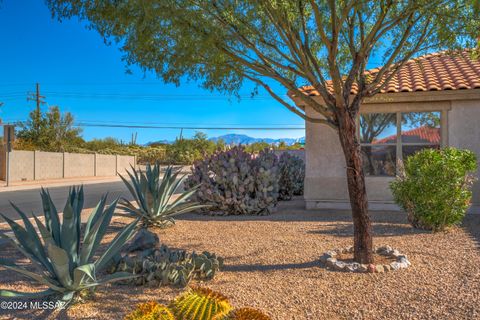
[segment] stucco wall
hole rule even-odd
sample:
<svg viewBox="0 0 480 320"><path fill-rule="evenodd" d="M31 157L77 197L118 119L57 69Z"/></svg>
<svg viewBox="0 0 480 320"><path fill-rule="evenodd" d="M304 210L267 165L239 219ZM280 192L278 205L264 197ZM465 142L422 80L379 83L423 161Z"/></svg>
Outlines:
<svg viewBox="0 0 480 320"><path fill-rule="evenodd" d="M116 156L114 155L110 155L96 154L96 176L115 176L116 174Z"/></svg>
<svg viewBox="0 0 480 320"><path fill-rule="evenodd" d="M478 164L480 168L480 101L452 101L452 109L449 113L448 120L449 144L455 147L468 149L473 151L477 154ZM474 190L473 200L474 206L478 207L475 211L480 211L480 181L477 181L474 186L473 192ZM477 178L480 179L480 172L477 172Z"/></svg>
<svg viewBox="0 0 480 320"><path fill-rule="evenodd" d="M63 177L63 154L61 153L47 152L35 151L34 157L35 157L34 166L35 164L34 178L35 180L50 179L57 179Z"/></svg>
<svg viewBox="0 0 480 320"><path fill-rule="evenodd" d="M345 168L345 161L338 137L334 130L324 125L306 122L306 168L305 191L304 196L307 208L340 208L349 209L349 204ZM369 104L361 107L361 112L384 112L432 110L449 110L447 120L448 138L445 142L452 146L469 149L476 152L480 160L480 100L468 101L436 101ZM384 210L399 210L394 203L389 187L390 177L366 177L367 191L371 209ZM477 182L474 188L474 205L479 207L473 210L480 212L480 182ZM320 116L312 110L307 108L307 115L314 117Z"/></svg>

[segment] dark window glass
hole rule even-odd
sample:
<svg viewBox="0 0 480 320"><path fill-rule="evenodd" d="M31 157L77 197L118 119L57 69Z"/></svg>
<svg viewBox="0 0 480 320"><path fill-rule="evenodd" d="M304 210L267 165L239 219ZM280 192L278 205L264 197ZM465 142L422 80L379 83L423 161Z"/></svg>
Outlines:
<svg viewBox="0 0 480 320"><path fill-rule="evenodd" d="M361 146L363 164L365 175L370 176L394 176L396 171L396 145L388 146Z"/></svg>

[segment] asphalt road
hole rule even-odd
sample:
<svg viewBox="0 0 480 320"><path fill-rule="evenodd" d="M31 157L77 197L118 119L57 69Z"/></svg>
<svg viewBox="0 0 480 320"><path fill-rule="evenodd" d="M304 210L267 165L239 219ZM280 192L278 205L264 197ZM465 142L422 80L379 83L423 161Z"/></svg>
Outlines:
<svg viewBox="0 0 480 320"><path fill-rule="evenodd" d="M43 215L40 193L40 187L34 189L0 192L0 213L12 219L18 219L20 218L9 202L10 201L19 207L24 212L30 216L32 211L38 216ZM124 197L131 200L131 197L122 181L114 181L110 182L89 184L84 185L84 190L85 198L84 209L95 207L102 195L108 193L108 203L119 197ZM68 186L54 187L48 188L53 201L59 212L62 212L68 195ZM0 218L0 223L4 220Z"/></svg>

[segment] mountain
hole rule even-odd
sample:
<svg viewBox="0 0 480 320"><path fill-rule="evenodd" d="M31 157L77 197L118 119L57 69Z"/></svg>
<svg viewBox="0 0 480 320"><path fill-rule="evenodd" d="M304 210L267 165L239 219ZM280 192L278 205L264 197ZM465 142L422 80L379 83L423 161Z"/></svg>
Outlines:
<svg viewBox="0 0 480 320"><path fill-rule="evenodd" d="M277 139L267 138L254 138L246 135L240 134L229 134L210 138L209 140L216 142L221 139L228 145L236 145L241 144L246 145L258 142L265 142L271 144L277 144L283 141L288 145L291 145L298 142L304 143L305 138L304 137L296 139L294 138L281 138Z"/></svg>
<svg viewBox="0 0 480 320"><path fill-rule="evenodd" d="M288 145L292 145L296 143L305 143L305 137L297 138L281 138L277 139L267 138L255 138L242 134L228 134L220 136L209 138L209 140L216 142L221 139L228 145L240 145L238 144L246 145L251 144L257 142L265 142L271 144L277 144L283 141ZM163 140L149 142L145 145L160 144L171 144L173 141Z"/></svg>

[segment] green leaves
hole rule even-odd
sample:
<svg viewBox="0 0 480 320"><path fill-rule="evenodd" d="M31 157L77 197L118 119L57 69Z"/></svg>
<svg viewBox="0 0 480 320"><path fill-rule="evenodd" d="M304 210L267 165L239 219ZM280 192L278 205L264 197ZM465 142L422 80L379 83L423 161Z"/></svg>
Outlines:
<svg viewBox="0 0 480 320"><path fill-rule="evenodd" d="M186 178L186 175L179 177L179 171L175 172L172 166L167 167L161 179L161 173L160 166L157 162L153 167L147 164L145 173L132 167L132 172L128 172L130 179L130 183L125 177L121 177L138 206L123 198L119 207L128 213L138 217L142 221L142 225L148 227L154 226L159 227L165 227L174 223L173 217L177 215L195 210L204 206L188 201L196 191L197 186L180 193L174 201L173 198Z"/></svg>
<svg viewBox="0 0 480 320"><path fill-rule="evenodd" d="M461 222L469 206L472 195L471 188L473 181L472 173L478 168L475 154L468 150L461 150L453 148L446 148L441 150L425 149L408 158L405 162L404 173L390 184L395 200L408 214L409 221L416 227L436 231L440 231L447 227Z"/></svg>
<svg viewBox="0 0 480 320"><path fill-rule="evenodd" d="M111 275L98 282L96 272L103 269L112 257L118 254L123 245L130 239L135 229L138 220L133 221L117 234L97 261L90 261L94 255L106 233L117 205L117 199L105 209L106 196L104 196L92 212L86 224L82 244L81 237L81 216L83 208L84 198L83 187L78 188L72 187L70 191L64 209L62 222L48 192L42 188L41 194L44 212L45 224L35 215L33 215L38 231L24 213L18 208L12 204L24 223L25 227L2 215L3 219L8 223L15 237L2 236L10 240L14 246L23 254L32 261L39 270L39 273L29 271L1 258L0 266L19 273L43 285L49 286L49 290L32 294L6 290L1 290L0 295L4 297L38 297L48 295L59 294L62 301L68 302L77 295L80 291L94 287L104 283L121 280L132 276L120 273Z"/></svg>

